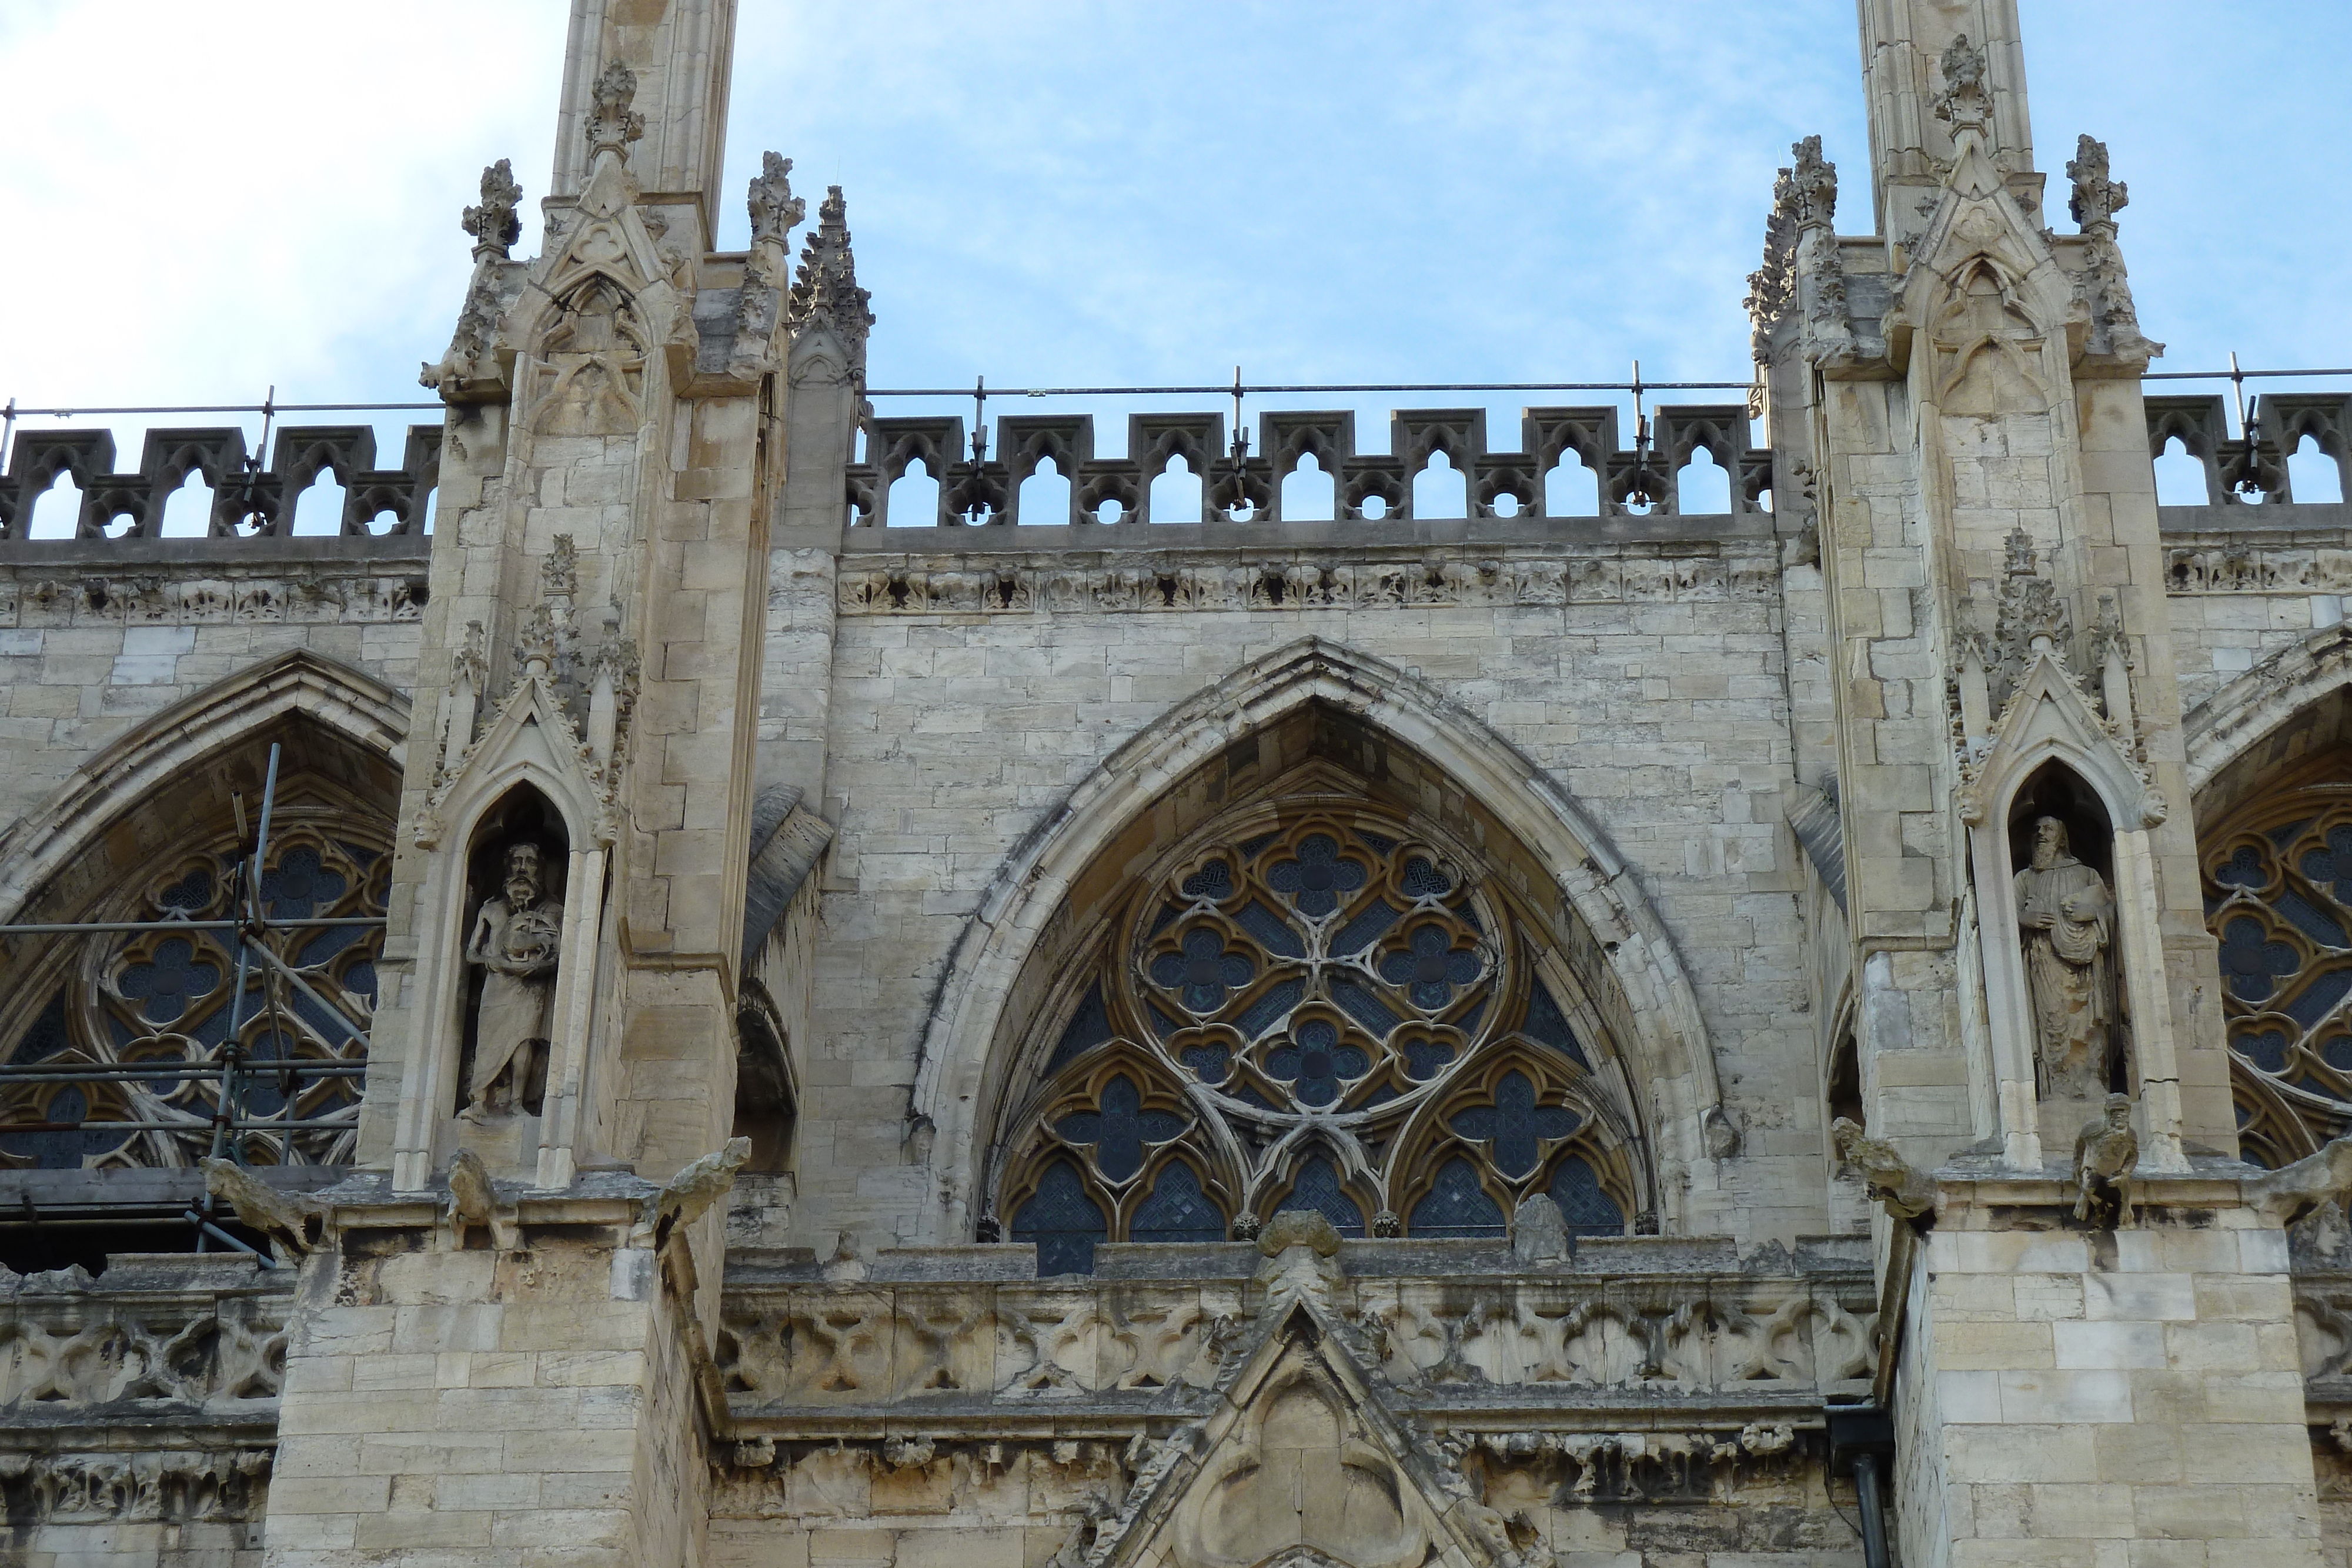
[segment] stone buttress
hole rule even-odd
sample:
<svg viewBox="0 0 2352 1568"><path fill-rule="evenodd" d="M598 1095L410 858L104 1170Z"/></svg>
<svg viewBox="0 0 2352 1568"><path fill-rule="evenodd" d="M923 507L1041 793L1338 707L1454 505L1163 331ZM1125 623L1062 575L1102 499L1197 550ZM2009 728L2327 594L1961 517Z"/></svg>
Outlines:
<svg viewBox="0 0 2352 1568"><path fill-rule="evenodd" d="M779 377L786 332L785 234L802 214L779 166L752 187L758 241L749 256L710 253L733 8L729 0L583 1L573 8L554 189L537 258L510 259L520 193L503 163L484 174L472 283L448 353L423 375L450 407L428 610L390 895L391 918L356 1176L328 1197L292 1322L268 1547L271 1563L409 1560L625 1563L694 1561L706 1511L693 1351L716 1304L720 1217L699 1218L742 1154L705 1165L682 1201L661 1199L654 1185L720 1147L731 1129L767 527L782 457ZM536 888L513 883L518 854L540 867Z"/></svg>
<svg viewBox="0 0 2352 1568"><path fill-rule="evenodd" d="M2315 1503L2280 1214L2251 1204L2241 1183L2212 942L2204 926L2140 373L2160 348L2140 334L2115 235L2126 193L2088 136L2067 166L2078 233L2053 234L2032 162L2014 4L1866 0L1862 12L1877 234L1845 239L1833 227L1838 177L1811 140L1784 171L1753 308L1777 463L1814 504L1824 601L1821 642L1790 656L1819 661L1831 723L1800 729L1800 775L1827 784L1842 836L1860 1101L1868 1134L1936 1176L1877 1221L1885 1343L1903 1346L1878 1381L1896 1416L1902 1554L1909 1565L2092 1560L2091 1552L2165 1551L2168 1562L2316 1561ZM2035 835L2063 836L2109 892L2111 910L2079 909L2098 958L2064 975L2099 1021L2077 1028L2048 1010L2055 969L2028 955ZM2137 1207L2116 1215L2104 1190L2078 1207L2077 1135L2112 1092L2127 1097L2130 1133L2112 1138Z"/></svg>

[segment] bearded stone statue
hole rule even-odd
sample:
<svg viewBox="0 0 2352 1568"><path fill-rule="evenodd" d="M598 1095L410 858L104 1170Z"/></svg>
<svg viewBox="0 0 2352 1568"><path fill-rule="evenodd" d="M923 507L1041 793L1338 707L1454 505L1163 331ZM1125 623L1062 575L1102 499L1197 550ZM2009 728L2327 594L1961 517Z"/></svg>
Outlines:
<svg viewBox="0 0 2352 1568"><path fill-rule="evenodd" d="M547 1047L562 915L562 901L546 897L541 852L537 844L518 842L506 850L501 892L483 900L467 945L465 958L485 971L477 1009L476 1049L462 1119L477 1122L520 1110L537 1055Z"/></svg>
<svg viewBox="0 0 2352 1568"><path fill-rule="evenodd" d="M2048 1099L2093 1099L2107 1089L2107 1052L2116 1009L2113 948L2115 908L2109 887L2095 870L2072 856L2065 824L2047 815L2034 821L2032 862L2015 875L2014 883L2034 1024L2040 1094Z"/></svg>

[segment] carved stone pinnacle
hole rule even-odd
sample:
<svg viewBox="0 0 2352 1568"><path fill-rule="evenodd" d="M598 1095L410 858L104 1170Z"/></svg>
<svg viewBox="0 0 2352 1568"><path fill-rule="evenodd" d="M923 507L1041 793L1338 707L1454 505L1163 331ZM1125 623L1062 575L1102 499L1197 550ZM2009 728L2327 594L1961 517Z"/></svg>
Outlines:
<svg viewBox="0 0 2352 1568"><path fill-rule="evenodd" d="M584 125L592 162L607 150L626 160L628 145L643 137L646 118L630 108L637 83L635 73L620 59L610 60L593 88L593 108Z"/></svg>

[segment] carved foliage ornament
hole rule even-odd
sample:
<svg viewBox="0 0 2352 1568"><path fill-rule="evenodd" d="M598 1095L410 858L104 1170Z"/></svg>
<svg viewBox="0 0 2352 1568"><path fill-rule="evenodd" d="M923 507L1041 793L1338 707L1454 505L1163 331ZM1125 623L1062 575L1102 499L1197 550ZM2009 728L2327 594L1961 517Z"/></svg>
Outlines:
<svg viewBox="0 0 2352 1568"><path fill-rule="evenodd" d="M1636 1205L1623 1117L1593 1080L1594 1060L1533 964L1511 908L1401 821L1363 810L1302 808L1207 835L1164 881L1136 897L1061 1033L1013 1138L998 1207L1013 1239L1036 1241L1045 1273L1088 1269L1097 1240L1221 1240L1286 1208L1319 1211L1342 1234L1504 1238L1508 1216L1528 1194L1548 1192L1583 1234L1618 1234Z"/></svg>
<svg viewBox="0 0 2352 1568"><path fill-rule="evenodd" d="M1935 116L1949 124L1956 135L1964 130L1985 131L1990 127L1991 105L1985 83L1987 59L1982 50L1971 45L1965 32L1956 36L1940 57L1939 65L1945 86L1934 101Z"/></svg>
<svg viewBox="0 0 2352 1568"><path fill-rule="evenodd" d="M796 337L819 327L831 331L849 349L855 365L862 364L863 346L875 319L869 308L870 293L857 285L842 186L832 185L820 206L818 228L808 235L787 303L787 318Z"/></svg>
<svg viewBox="0 0 2352 1568"><path fill-rule="evenodd" d="M623 62L615 58L607 64L592 89L593 105L584 127L592 161L608 151L625 160L628 145L642 138L645 131L645 116L630 108L636 87L635 74Z"/></svg>
<svg viewBox="0 0 2352 1568"><path fill-rule="evenodd" d="M509 160L502 159L484 170L480 184L480 204L466 207L460 225L475 240L474 256L477 261L509 258L510 246L519 239L521 226L516 210L522 195L521 187L513 178Z"/></svg>

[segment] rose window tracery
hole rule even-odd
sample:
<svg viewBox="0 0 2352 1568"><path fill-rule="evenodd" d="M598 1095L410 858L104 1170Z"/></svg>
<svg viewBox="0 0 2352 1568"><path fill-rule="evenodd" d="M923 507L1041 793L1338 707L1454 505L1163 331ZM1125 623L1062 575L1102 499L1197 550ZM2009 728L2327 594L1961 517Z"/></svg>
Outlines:
<svg viewBox="0 0 2352 1568"><path fill-rule="evenodd" d="M2217 941L2235 1103L2243 1156L2273 1168L2314 1152L2329 1139L2352 1129L2352 785L2326 783L2261 798L2205 836L2202 851L2206 920Z"/></svg>
<svg viewBox="0 0 2352 1568"><path fill-rule="evenodd" d="M6 1060L58 1080L0 1084L0 1124L42 1124L47 1130L0 1133L0 1167L186 1166L213 1152L213 1123L221 1103L221 1077L131 1077L111 1070L141 1066L215 1066L230 1047L236 969L234 932L174 930L165 923L145 930L83 937L35 971L27 993L47 998L32 1019L18 1026ZM251 962L235 1037L252 1070L239 1074L234 1134L248 1164L345 1164L352 1156L362 1083L356 1075L323 1075L311 1068L362 1066L373 1012L383 928L319 924L334 918L383 915L390 867L390 824L377 817L281 799L259 887L270 949L304 981L316 999ZM239 881L250 841L226 822L208 840L157 863L139 885L119 892L79 917L90 921L225 921L240 911ZM115 1131L108 1123L148 1124Z"/></svg>
<svg viewBox="0 0 2352 1568"><path fill-rule="evenodd" d="M1552 1194L1582 1234L1620 1234L1637 1207L1630 1111L1602 1081L1555 991L1566 979L1539 974L1532 930L1508 898L1411 823L1354 803L1260 808L1201 836L1126 904L1076 997L1000 1156L996 1212L1008 1237L1038 1244L1042 1273L1087 1270L1101 1241L1210 1240L1244 1235L1285 1207L1322 1212L1342 1234L1502 1238L1515 1205L1535 1191Z"/></svg>

